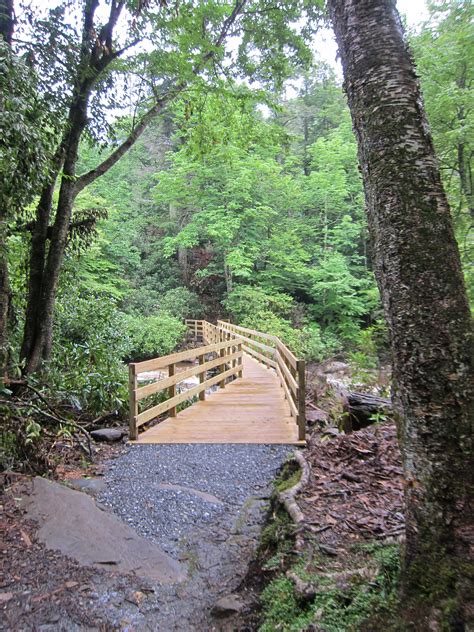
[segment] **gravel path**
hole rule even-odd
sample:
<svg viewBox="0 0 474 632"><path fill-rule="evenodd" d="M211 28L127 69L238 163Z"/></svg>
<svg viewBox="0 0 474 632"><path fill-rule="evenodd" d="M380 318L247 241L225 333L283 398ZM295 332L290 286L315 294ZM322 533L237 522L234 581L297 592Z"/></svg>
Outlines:
<svg viewBox="0 0 474 632"><path fill-rule="evenodd" d="M209 616L210 609L218 598L235 590L243 577L257 545L268 505L272 480L291 451L291 446L237 445L199 445L132 445L128 452L111 462L105 472L105 488L98 497L99 502L116 513L140 534L156 543L166 552L188 566L188 581L172 587L155 586L153 595L141 603L132 621L134 630L180 630L218 630Z"/></svg>

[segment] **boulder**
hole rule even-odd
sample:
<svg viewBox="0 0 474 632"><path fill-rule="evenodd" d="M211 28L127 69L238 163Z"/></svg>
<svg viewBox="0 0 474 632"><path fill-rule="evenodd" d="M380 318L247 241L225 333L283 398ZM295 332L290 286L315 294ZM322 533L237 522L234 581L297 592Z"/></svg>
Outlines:
<svg viewBox="0 0 474 632"><path fill-rule="evenodd" d="M120 441L126 433L120 429L112 428L102 428L90 432L91 437L96 441L104 441L111 442Z"/></svg>

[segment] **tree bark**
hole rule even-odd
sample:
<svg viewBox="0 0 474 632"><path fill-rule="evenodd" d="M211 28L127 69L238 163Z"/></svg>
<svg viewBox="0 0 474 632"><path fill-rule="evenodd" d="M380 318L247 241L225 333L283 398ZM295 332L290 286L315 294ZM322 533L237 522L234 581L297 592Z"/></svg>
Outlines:
<svg viewBox="0 0 474 632"><path fill-rule="evenodd" d="M415 620L416 629L438 629L435 619L443 619L444 629L462 630L467 624L465 589L468 581L469 537L472 532L472 509L468 492L472 489L473 361L472 325L448 203L443 190L430 132L426 123L418 81L393 0L327 0L343 66L345 86L358 143L374 259L374 268L390 331L393 366L393 394L406 480L406 539L402 577L404 604Z"/></svg>
<svg viewBox="0 0 474 632"><path fill-rule="evenodd" d="M7 251L8 225L8 200L1 196L0 201L0 380L5 376L9 357L7 328L8 324L8 317L10 302L10 292L9 271ZM0 0L0 35L9 47L11 46L14 24L13 0Z"/></svg>
<svg viewBox="0 0 474 632"><path fill-rule="evenodd" d="M14 28L15 19L14 18L14 11L13 0L0 0L0 34L3 38L6 43L11 46Z"/></svg>

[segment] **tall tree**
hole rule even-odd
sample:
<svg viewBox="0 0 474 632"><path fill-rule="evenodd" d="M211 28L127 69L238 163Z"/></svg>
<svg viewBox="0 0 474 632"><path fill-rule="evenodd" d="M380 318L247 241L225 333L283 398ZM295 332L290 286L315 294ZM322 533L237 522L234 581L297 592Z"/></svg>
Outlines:
<svg viewBox="0 0 474 632"><path fill-rule="evenodd" d="M124 0L109 0L108 16L104 22L98 14L98 0L85 0L80 3L82 31L80 40L67 45L71 30L68 23L70 8L67 1L53 9L43 43L35 42L35 52L43 50L50 87L54 92L62 80L64 87L63 108L64 132L52 160L51 178L41 191L31 243L28 298L21 354L24 359L27 372L36 371L50 352L55 299L75 201L78 194L115 165L137 140L152 120L161 115L170 101L193 84L204 84L217 74L225 74L226 58L224 44L230 34L245 32L239 51L240 64L235 65L243 72L252 72L255 77L267 81L272 74L280 75L306 50L292 25L301 12L313 13L313 3L300 0L287 0L278 9L268 0L234 0L202 3L195 0L169 5L165 2L128 2ZM136 73L141 65L146 67L142 72L143 88L135 105L136 113L130 133L103 162L81 175L77 174L78 151L81 140L90 129L91 110L105 118L101 104L105 87L113 85L114 77L125 68L132 68ZM143 38L146 33L156 48L150 53L140 53L125 61L121 58ZM277 41L282 52L275 56L268 56L269 36ZM117 26L124 15L128 18L125 43L117 42L124 30ZM253 61L257 49L261 49L261 64L259 69ZM59 191L57 204L53 208L53 193L57 187ZM71 69L59 79L60 67ZM38 22L38 33L44 28L45 20ZM58 30L57 24L62 20L64 28ZM59 54L60 64L54 61Z"/></svg>
<svg viewBox="0 0 474 632"><path fill-rule="evenodd" d="M346 91L358 142L376 275L391 336L395 403L406 482L406 538L402 583L406 603L418 606L411 613L416 619L416 629L436 629L436 619L442 619L446 628L461 630L466 623L465 596L472 516L469 500L472 471L473 375L473 346L472 325L448 203L442 186L432 141L425 118L420 91L411 56L406 44L394 0L327 0L343 66Z"/></svg>
<svg viewBox="0 0 474 632"><path fill-rule="evenodd" d="M6 203L2 200L0 211L0 377L5 370L6 360L6 333L10 290L9 285L8 264L6 247L7 233L7 214ZM13 31L13 4L11 0L0 0L0 39L0 44L4 49L3 53L8 59Z"/></svg>
<svg viewBox="0 0 474 632"><path fill-rule="evenodd" d="M9 0L0 0L0 212L0 375L6 372L9 354L9 344L7 335L10 306L10 291L8 247L9 230L12 222L22 214L22 210L31 202L45 175L45 167L55 134L55 122L49 115L48 103L40 94L37 84L37 77L31 67L12 50L12 43L14 22L13 3Z"/></svg>

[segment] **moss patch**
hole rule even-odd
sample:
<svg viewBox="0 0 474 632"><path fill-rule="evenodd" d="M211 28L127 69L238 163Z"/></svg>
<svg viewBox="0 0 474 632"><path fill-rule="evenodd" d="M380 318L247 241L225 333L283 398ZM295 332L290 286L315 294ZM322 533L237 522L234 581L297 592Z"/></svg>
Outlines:
<svg viewBox="0 0 474 632"><path fill-rule="evenodd" d="M367 630L371 629L370 619L388 615L396 608L397 598L397 585L399 570L399 548L395 545L388 546L374 546L368 550L355 550L351 559L351 567L362 563L365 568L372 568L374 574L365 576L347 573L347 579L341 579L341 573L322 572L311 570L314 565L314 558L311 564L300 561L291 569L292 573L298 575L301 579L314 585L316 594L310 601L302 600L295 588L294 581L285 573L278 574L266 587L261 594L262 616L259 632L273 632L277 630L296 632L315 622L324 632L338 632Z"/></svg>
<svg viewBox="0 0 474 632"><path fill-rule="evenodd" d="M278 476L275 480L275 488L280 492L282 492L293 487L300 481L302 473L301 469L295 461L287 461L283 466Z"/></svg>

